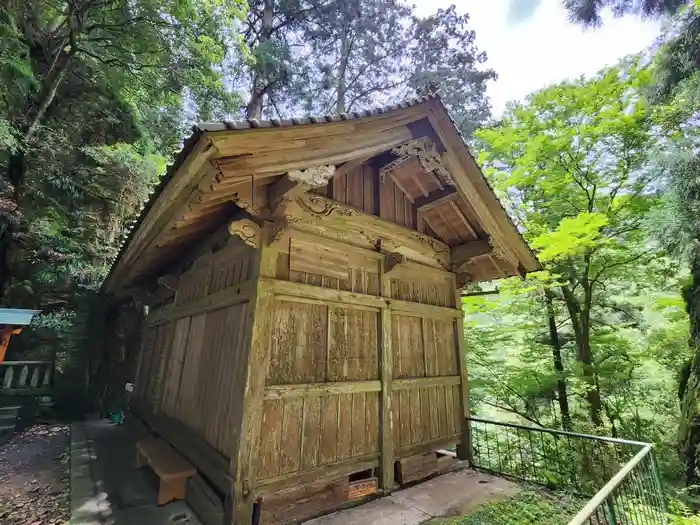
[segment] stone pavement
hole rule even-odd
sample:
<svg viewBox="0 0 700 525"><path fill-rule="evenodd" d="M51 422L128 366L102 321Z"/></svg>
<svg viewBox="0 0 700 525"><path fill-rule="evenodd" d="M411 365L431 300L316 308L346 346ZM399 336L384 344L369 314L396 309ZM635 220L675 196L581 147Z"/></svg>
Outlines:
<svg viewBox="0 0 700 525"><path fill-rule="evenodd" d="M172 502L161 507L156 506L157 488L157 477L147 469L134 468L135 456L135 443L139 430L128 425L116 426L105 420L90 420L71 425L71 525L202 525L185 501Z"/></svg>
<svg viewBox="0 0 700 525"><path fill-rule="evenodd" d="M416 525L435 517L467 514L478 505L517 493L520 489L517 485L504 479L466 469L439 476L363 505L304 522L307 525L359 525L363 524L382 525Z"/></svg>

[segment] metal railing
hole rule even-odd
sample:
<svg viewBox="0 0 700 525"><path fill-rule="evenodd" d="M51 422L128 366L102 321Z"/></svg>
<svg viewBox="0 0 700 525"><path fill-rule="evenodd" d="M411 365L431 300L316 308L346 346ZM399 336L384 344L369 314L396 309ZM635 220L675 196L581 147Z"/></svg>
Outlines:
<svg viewBox="0 0 700 525"><path fill-rule="evenodd" d="M647 443L494 421L471 417L472 465L479 469L546 487L552 490L562 490L583 498L591 498L568 525L653 525L666 523L666 504L651 445Z"/></svg>

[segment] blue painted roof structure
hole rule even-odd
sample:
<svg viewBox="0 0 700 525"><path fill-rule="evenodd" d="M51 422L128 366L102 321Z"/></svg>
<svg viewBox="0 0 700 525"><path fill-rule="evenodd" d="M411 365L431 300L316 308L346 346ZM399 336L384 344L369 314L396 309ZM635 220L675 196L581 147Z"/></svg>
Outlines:
<svg viewBox="0 0 700 525"><path fill-rule="evenodd" d="M41 312L38 310L18 309L0 308L0 325L24 326L29 325L34 315L35 315Z"/></svg>

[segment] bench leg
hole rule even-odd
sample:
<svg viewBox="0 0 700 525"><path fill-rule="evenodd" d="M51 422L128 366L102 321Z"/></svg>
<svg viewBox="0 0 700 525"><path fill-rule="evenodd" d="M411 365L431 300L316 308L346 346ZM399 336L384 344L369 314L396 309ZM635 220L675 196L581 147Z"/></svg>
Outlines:
<svg viewBox="0 0 700 525"><path fill-rule="evenodd" d="M175 478L161 479L160 481L157 504L160 506L174 500L181 500L185 498L187 478L185 477L179 477Z"/></svg>

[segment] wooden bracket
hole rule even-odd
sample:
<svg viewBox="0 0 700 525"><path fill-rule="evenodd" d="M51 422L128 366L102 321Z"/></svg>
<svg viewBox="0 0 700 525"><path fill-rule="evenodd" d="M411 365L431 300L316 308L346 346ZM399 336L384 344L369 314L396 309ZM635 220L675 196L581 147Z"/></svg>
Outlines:
<svg viewBox="0 0 700 525"><path fill-rule="evenodd" d="M443 186L456 186L450 174L446 168L441 155L438 151L434 142L429 137L422 137L405 142L390 150L397 158L393 161L380 169L380 182L385 182L386 174L405 163L412 157L417 157L423 169L427 172L431 172L435 174Z"/></svg>
<svg viewBox="0 0 700 525"><path fill-rule="evenodd" d="M268 200L272 211L272 215L278 217L283 216L289 205L298 197L315 188L326 186L335 173L335 165L320 165L304 170L295 170L288 172L286 176L282 178L268 189Z"/></svg>
<svg viewBox="0 0 700 525"><path fill-rule="evenodd" d="M407 262L406 256L400 253L396 252L390 252L384 254L384 273L388 274L396 267Z"/></svg>
<svg viewBox="0 0 700 525"><path fill-rule="evenodd" d="M462 245L451 248L451 258L454 272L458 272L462 265L477 257L488 255L493 253L493 248L489 241L490 240L480 240L476 241L472 241Z"/></svg>
<svg viewBox="0 0 700 525"><path fill-rule="evenodd" d="M168 275L163 275L157 279L158 284L164 287L169 290L177 291L177 289L180 277L179 275L170 274Z"/></svg>
<svg viewBox="0 0 700 525"><path fill-rule="evenodd" d="M456 284L458 289L462 288L473 281L473 277L470 273L466 272L461 272L456 274Z"/></svg>
<svg viewBox="0 0 700 525"><path fill-rule="evenodd" d="M244 243L256 249L260 244L262 230L260 225L251 219L246 218L233 221L228 225L229 233L233 236L237 236L242 239Z"/></svg>

